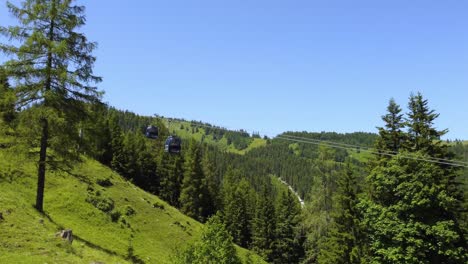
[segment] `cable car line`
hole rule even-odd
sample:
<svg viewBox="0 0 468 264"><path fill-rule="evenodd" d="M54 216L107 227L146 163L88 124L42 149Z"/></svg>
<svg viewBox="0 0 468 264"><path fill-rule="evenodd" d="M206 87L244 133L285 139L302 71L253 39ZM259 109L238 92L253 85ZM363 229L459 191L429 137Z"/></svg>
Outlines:
<svg viewBox="0 0 468 264"><path fill-rule="evenodd" d="M395 155L400 154L399 152L391 151L384 151L380 150L376 151L369 147L362 146L336 142L325 140L313 139L301 137L292 136L288 135L282 135L280 136L284 138L287 137L293 139L304 140L309 142L313 142L328 143L331 145L342 146L348 148L355 149L353 148L358 148L362 151L366 150L369 151L373 152L375 154ZM463 165L468 167L468 162L439 158L430 157L427 159L439 162L445 162Z"/></svg>
<svg viewBox="0 0 468 264"><path fill-rule="evenodd" d="M325 145L333 148L337 148L349 150L354 150L358 149L361 151L377 155L383 155L393 157L399 155L400 158L410 159L451 166L468 168L468 162L459 161L447 159L430 157L426 158L419 158L411 155L403 154L393 151L386 151L374 150L370 147L330 141L331 140L324 140L301 137L289 135L277 135L274 139L280 139L299 143L303 143L317 145ZM171 153L180 153L181 147L181 139L174 135L172 135L167 138L165 145L165 151ZM193 127L197 127L208 128L216 130L240 132L239 130L213 125L206 125L200 122L184 121L179 121L189 123ZM168 118L168 128L170 132L170 124L171 122ZM248 132L244 130L240 131Z"/></svg>
<svg viewBox="0 0 468 264"><path fill-rule="evenodd" d="M433 163L458 167L463 167L468 168L468 166L463 164L458 163L450 162L439 161L431 159L418 158L413 156L404 155L400 155L400 157L407 159L411 159L415 160L428 162ZM355 150L355 148L334 145L322 142L313 142L304 140L296 139L286 138L282 136L277 136L276 138L295 142L311 144L318 145L324 145L335 148L338 148L350 150ZM383 153L366 149L361 150L372 154L380 155L393 156L397 156L397 154Z"/></svg>

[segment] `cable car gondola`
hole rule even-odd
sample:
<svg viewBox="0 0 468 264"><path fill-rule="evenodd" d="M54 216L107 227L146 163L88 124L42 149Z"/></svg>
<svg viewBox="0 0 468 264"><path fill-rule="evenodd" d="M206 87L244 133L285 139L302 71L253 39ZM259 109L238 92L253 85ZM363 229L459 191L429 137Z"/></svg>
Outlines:
<svg viewBox="0 0 468 264"><path fill-rule="evenodd" d="M165 144L165 152L170 153L180 153L181 149L181 140L179 137L175 136L169 136L166 141Z"/></svg>
<svg viewBox="0 0 468 264"><path fill-rule="evenodd" d="M148 138L153 139L157 139L158 137L158 128L155 126L154 126L151 125L146 128L145 136Z"/></svg>

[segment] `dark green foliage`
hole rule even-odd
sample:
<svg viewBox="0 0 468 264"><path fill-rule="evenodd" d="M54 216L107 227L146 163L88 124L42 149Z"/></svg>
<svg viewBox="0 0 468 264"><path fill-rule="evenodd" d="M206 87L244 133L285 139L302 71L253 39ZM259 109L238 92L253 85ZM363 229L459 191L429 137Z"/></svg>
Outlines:
<svg viewBox="0 0 468 264"><path fill-rule="evenodd" d="M316 263L319 255L322 239L327 236L332 225L332 215L334 208L334 196L337 190L337 185L338 179L344 174L340 171L342 165L334 161L334 150L324 145L319 146L318 160L316 164L319 173L315 175L311 190L310 191L310 200L305 209L305 220L304 225L307 231L306 248L307 252L306 263Z"/></svg>
<svg viewBox="0 0 468 264"><path fill-rule="evenodd" d="M98 209L106 213L110 213L114 208L114 201L110 198L105 195L104 195L99 191L88 190L88 195L85 201L91 204Z"/></svg>
<svg viewBox="0 0 468 264"><path fill-rule="evenodd" d="M199 147L196 141L192 140L188 149L184 165L184 174L179 201L181 206L181 211L191 217L201 221L207 216L202 213L206 212L206 204L204 204L205 199L204 197L207 193L206 187L204 184L204 177L201 162L201 155Z"/></svg>
<svg viewBox="0 0 468 264"><path fill-rule="evenodd" d="M204 177L203 184L205 187L206 194L204 196L204 205L205 203L204 210L205 210L203 214L206 216L210 216L215 214L217 210L221 208L221 203L220 190L219 192L221 186L220 182L220 178L216 174L215 167L211 158L210 159L210 154L205 146L202 161L202 168Z"/></svg>
<svg viewBox="0 0 468 264"><path fill-rule="evenodd" d="M134 208L129 205L126 205L125 207L125 211L124 211L126 216L132 216L136 214L136 212Z"/></svg>
<svg viewBox="0 0 468 264"><path fill-rule="evenodd" d="M16 96L13 89L10 87L8 79L4 69L0 67L0 122L4 122L7 124L11 124L16 117L17 113L15 108Z"/></svg>
<svg viewBox="0 0 468 264"><path fill-rule="evenodd" d="M78 124L87 117L87 111L86 104L98 101L101 95L92 84L102 80L93 75L93 66L95 59L91 54L96 45L88 41L84 35L76 30L85 24L84 7L72 5L71 1L57 0L34 1L26 0L18 7L7 1L9 12L18 19L19 26L0 27L0 33L15 44L0 44L0 50L12 58L3 65L7 75L15 80L15 85L11 87L17 96L15 103L15 109L22 108L18 133L23 139L22 144L27 148L38 148L38 182L35 208L42 213L46 171L48 166L54 169L68 169L73 161L78 160L77 145L79 143Z"/></svg>
<svg viewBox="0 0 468 264"><path fill-rule="evenodd" d="M186 264L192 263L195 264L216 263L223 264L241 264L240 258L236 255L236 251L231 237L225 228L219 216L215 215L209 219L205 225L205 228L200 239L180 253L179 251L175 257L175 263Z"/></svg>
<svg viewBox="0 0 468 264"><path fill-rule="evenodd" d="M160 157L158 168L159 168L160 186L159 194L161 198L169 202L171 205L179 207L180 206L179 199L181 191L181 187L183 178L183 167L184 161L182 156L178 155L172 155L167 153L163 153Z"/></svg>
<svg viewBox="0 0 468 264"><path fill-rule="evenodd" d="M240 170L229 170L224 177L222 191L223 198L222 202L223 206L223 219L227 230L233 238L235 243L244 247L248 247L251 242L251 223L253 216L253 210L252 205L256 203L253 197L253 190L248 182L242 178Z"/></svg>
<svg viewBox="0 0 468 264"><path fill-rule="evenodd" d="M103 179L99 179L95 182L99 185L103 187L109 187L113 185L112 180L111 182L110 178L107 178Z"/></svg>
<svg viewBox="0 0 468 264"><path fill-rule="evenodd" d="M376 146L377 150L382 151L388 153L394 153L398 151L402 146L407 138L406 134L403 130L405 126L405 120L404 122L402 111L399 105L392 99L391 99L387 108L387 114L381 117L385 123L385 127L378 127L380 137L377 140ZM383 157L389 157L384 155Z"/></svg>
<svg viewBox="0 0 468 264"><path fill-rule="evenodd" d="M358 181L351 167L349 161L346 166L346 172L339 178L337 192L334 197L335 205L331 216L333 220L327 235L322 238L320 242L320 249L317 261L319 263L342 264L362 263L364 255L364 230L361 230L361 218L357 207L358 201L358 195L360 191Z"/></svg>
<svg viewBox="0 0 468 264"><path fill-rule="evenodd" d="M368 230L372 253L374 258L385 262L391 261L397 263L405 262L415 263L465 263L468 259L466 240L461 232L457 217L460 206L456 196L448 189L444 169L434 164L406 159L397 156L391 159L387 167L374 169L370 176L376 188L380 192L373 193L375 199L363 201L362 205L365 210L365 223ZM424 158L420 153L417 157Z"/></svg>
<svg viewBox="0 0 468 264"><path fill-rule="evenodd" d="M113 155L112 150L112 145L111 124L110 126L111 119L109 116L109 110L108 106L102 103L97 103L88 106L89 108L90 118L80 123L80 148L83 153L97 160L103 164L110 167Z"/></svg>
<svg viewBox="0 0 468 264"><path fill-rule="evenodd" d="M112 116L109 123L111 135L111 141L112 157L110 165L112 169L122 175L126 174L127 168L125 167L127 163L127 158L124 147L124 136L121 128L118 122L117 116Z"/></svg>
<svg viewBox="0 0 468 264"><path fill-rule="evenodd" d="M433 110L429 109L428 102L420 93L415 95L411 94L408 105L409 111L407 115L408 132L409 140L405 146L408 151L413 152L420 151L423 153L435 158L440 158L444 159L453 158L453 155L447 151L447 145L441 141L441 137L446 134L449 130L437 130L434 126L434 121L440 116Z"/></svg>
<svg viewBox="0 0 468 264"><path fill-rule="evenodd" d="M460 174L456 168L445 165L421 161L430 157L449 158L453 155L447 151L447 147L441 143L440 138L446 131L438 131L433 127L433 123L438 114L428 108L427 101L419 94L410 96L409 111L407 121L409 137L404 146L407 151L389 159L387 163L375 164L367 180L370 187L368 198L361 200L360 207L364 215L364 222L370 247L370 256L374 261L386 263L466 263L468 259L468 246L460 224L460 214L463 207L461 202L463 197L455 178ZM419 160L407 159L410 154Z"/></svg>
<svg viewBox="0 0 468 264"><path fill-rule="evenodd" d="M277 215L276 220L276 237L274 255L274 263L282 264L283 263L298 263L303 254L301 244L299 231L300 217L301 212L299 203L290 191L288 191L281 194L278 206L276 212Z"/></svg>
<svg viewBox="0 0 468 264"><path fill-rule="evenodd" d="M271 183L267 181L263 184L261 192L258 196L255 211L255 215L252 221L252 249L266 260L270 262L273 260L275 251L276 233L276 217L274 203L272 196Z"/></svg>
<svg viewBox="0 0 468 264"><path fill-rule="evenodd" d="M233 144L236 149L241 150L242 150L248 147L248 146L252 141L253 140L248 133L242 130L240 131L233 132L229 131L223 136L226 137L228 144Z"/></svg>
<svg viewBox="0 0 468 264"><path fill-rule="evenodd" d="M120 211L116 210L113 211L109 213L109 214L111 218L111 221L114 222L118 222L122 215L122 213Z"/></svg>

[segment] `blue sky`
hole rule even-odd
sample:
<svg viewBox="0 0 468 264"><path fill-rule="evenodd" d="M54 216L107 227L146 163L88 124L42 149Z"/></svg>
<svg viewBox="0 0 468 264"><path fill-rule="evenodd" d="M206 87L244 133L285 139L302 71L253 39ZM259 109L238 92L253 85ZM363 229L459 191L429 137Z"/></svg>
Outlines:
<svg viewBox="0 0 468 264"><path fill-rule="evenodd" d="M95 73L105 78L100 86L106 93L103 99L115 107L147 115L157 114L204 121L234 129L242 128L272 135L289 130L353 132L358 131L376 132L375 127L382 125L380 116L384 114L388 101L392 96L405 109L410 92L422 92L433 109L441 114L435 126L451 130L446 138L468 138L468 1L397 1L341 1L327 0L317 1L237 0L208 0L162 1L158 0L114 1L78 0L87 7L87 25L82 29L90 39L99 43ZM2 3L0 10L0 24L10 24L14 22Z"/></svg>

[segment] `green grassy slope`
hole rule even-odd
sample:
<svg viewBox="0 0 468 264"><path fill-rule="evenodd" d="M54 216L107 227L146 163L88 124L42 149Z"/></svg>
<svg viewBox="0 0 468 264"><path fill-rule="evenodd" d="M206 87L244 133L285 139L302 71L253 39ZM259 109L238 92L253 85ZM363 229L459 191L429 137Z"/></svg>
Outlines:
<svg viewBox="0 0 468 264"><path fill-rule="evenodd" d="M132 260L141 260L147 263L169 263L174 251L199 236L203 225L184 215L157 197L141 190L97 162L92 160L87 160L73 170L73 176L63 173L48 173L46 179L45 201L44 206L46 215L39 214L33 207L36 186L35 165L29 161L18 161L0 150L0 210L4 219L0 221L0 263L89 263L93 262L116 263L126 263L130 261L129 256L135 256ZM55 237L56 232L64 228L71 229L76 237L71 246ZM121 212L118 220L112 221L111 214L98 209L86 200L102 202L97 206L113 204L112 213ZM239 248L239 254L245 258L249 251Z"/></svg>
<svg viewBox="0 0 468 264"><path fill-rule="evenodd" d="M221 150L233 153L242 155L251 150L255 148L261 147L266 145L266 140L259 138L254 138L247 148L240 150L236 149L233 144L229 144L226 138L224 137L218 140L215 140L212 135L205 135L205 130L202 126L192 125L189 121L172 120L169 124L166 118L164 122L169 129L169 130L179 136L183 139L188 139L193 138L200 142L202 141L208 144L213 145L217 147ZM183 125L183 129L181 128Z"/></svg>

